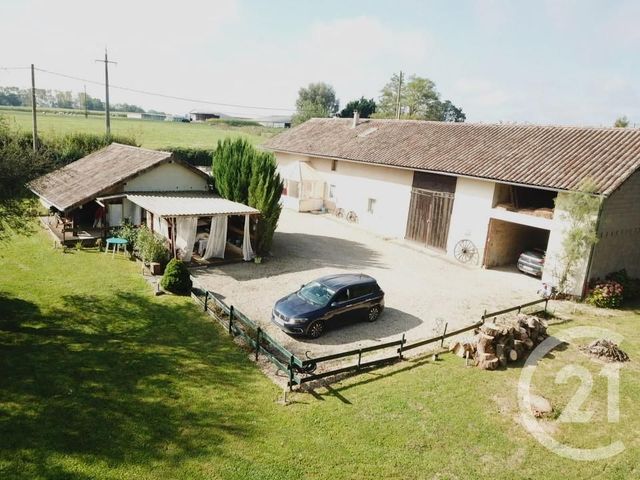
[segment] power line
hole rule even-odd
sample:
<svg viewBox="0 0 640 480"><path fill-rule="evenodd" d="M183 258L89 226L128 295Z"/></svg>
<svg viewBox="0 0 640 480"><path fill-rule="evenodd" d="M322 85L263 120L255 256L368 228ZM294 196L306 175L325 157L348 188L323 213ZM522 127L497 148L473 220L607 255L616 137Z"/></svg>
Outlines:
<svg viewBox="0 0 640 480"><path fill-rule="evenodd" d="M247 109L279 111L295 112L297 110L290 108L272 107L232 104L205 100L201 100L158 93L110 84L109 88L125 91L164 98L183 101L200 104L206 104L218 106ZM62 77L96 85L105 86L105 82L101 82L52 71L39 68L35 68L40 72L56 76Z"/></svg>

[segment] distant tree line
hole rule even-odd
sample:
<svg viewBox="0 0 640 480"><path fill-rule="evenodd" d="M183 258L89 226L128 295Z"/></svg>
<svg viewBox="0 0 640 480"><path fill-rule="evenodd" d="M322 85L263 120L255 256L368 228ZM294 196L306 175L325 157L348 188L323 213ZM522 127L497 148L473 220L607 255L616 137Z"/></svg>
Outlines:
<svg viewBox="0 0 640 480"><path fill-rule="evenodd" d="M467 119L462 109L447 99L442 99L433 81L425 77L412 75L401 82L399 74L394 74L383 88L377 102L372 98L368 99L363 96L359 99L348 102L344 108L339 111L339 102L333 87L323 82L313 83L299 89L296 105L296 112L293 123L299 124L311 118L323 118L335 116L342 117L352 117L356 110L362 118L395 118L399 115L400 119L412 119L453 122L463 122Z"/></svg>
<svg viewBox="0 0 640 480"><path fill-rule="evenodd" d="M43 89L36 89L36 103L38 107L46 108L85 109L85 94L82 92L74 94L70 91L49 90ZM30 89L24 89L17 87L0 87L0 106L27 107L31 107L31 93ZM136 105L124 103L118 103L110 106L112 111L145 113L144 109ZM95 111L105 111L105 103L100 99L86 94L86 106L88 110Z"/></svg>

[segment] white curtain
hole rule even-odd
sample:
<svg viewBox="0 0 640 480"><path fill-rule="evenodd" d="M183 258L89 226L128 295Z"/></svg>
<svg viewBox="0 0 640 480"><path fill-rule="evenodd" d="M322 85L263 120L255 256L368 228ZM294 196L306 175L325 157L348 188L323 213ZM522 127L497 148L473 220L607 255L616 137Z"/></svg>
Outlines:
<svg viewBox="0 0 640 480"><path fill-rule="evenodd" d="M198 217L192 216L188 217L177 217L176 234L176 247L182 251L181 259L186 262L190 262L194 246L196 234Z"/></svg>
<svg viewBox="0 0 640 480"><path fill-rule="evenodd" d="M210 233L208 239L206 249L203 257L204 259L217 258L224 258L226 246L228 217L223 215L224 216L216 216L212 217Z"/></svg>
<svg viewBox="0 0 640 480"><path fill-rule="evenodd" d="M242 250L243 254L243 258L245 261L249 261L254 258L254 253L251 245L250 232L250 215L245 215L245 220L243 240Z"/></svg>

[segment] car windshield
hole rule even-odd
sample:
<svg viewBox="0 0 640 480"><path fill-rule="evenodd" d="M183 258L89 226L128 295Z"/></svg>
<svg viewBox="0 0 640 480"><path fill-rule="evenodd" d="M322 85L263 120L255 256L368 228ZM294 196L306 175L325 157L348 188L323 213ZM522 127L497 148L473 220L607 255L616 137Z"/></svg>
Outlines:
<svg viewBox="0 0 640 480"><path fill-rule="evenodd" d="M317 282L311 282L304 286L298 291L298 295L305 300L313 304L321 306L327 305L335 292L323 285Z"/></svg>

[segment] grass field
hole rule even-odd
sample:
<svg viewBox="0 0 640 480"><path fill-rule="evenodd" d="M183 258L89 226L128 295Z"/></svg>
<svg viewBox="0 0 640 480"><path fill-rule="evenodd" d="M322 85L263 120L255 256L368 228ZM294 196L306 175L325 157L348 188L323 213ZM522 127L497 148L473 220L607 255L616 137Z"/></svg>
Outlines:
<svg viewBox="0 0 640 480"><path fill-rule="evenodd" d="M54 252L48 236L39 231L28 237L15 237L1 247L0 284L0 478L209 479L282 479L286 478L339 479L593 478L611 479L638 478L640 459L640 419L638 415L640 339L637 312L629 311L603 316L596 310L566 311L566 322L553 329L586 324L604 325L625 335L624 347L633 360L622 372L621 423L609 425L601 414L606 392L599 378L587 406L597 413L593 424L555 426L555 437L586 448L622 439L627 450L614 458L596 462L574 462L552 454L537 443L517 422L516 391L519 367L491 373L465 367L462 360L447 354L437 363L424 360L410 361L348 379L312 394L295 393L289 406L278 404L283 392L261 373L225 332L197 309L189 298L169 296L154 297L134 262L91 251ZM536 381L537 389L556 405L562 405L579 384L555 385L554 369L566 362L591 363L570 347L545 359Z"/></svg>
<svg viewBox="0 0 640 480"><path fill-rule="evenodd" d="M212 125L201 123L187 123L141 120L121 118L111 118L111 125L112 133L133 136L143 147L157 149L171 146L215 148L218 141L228 136L243 136L256 145L261 143L281 130L258 127L226 127L219 125ZM43 136L78 132L97 133L103 134L105 130L104 116L99 116L63 115L48 113L38 115L37 119L39 135ZM0 115L6 116L12 124L25 131L31 131L31 112L0 109Z"/></svg>

